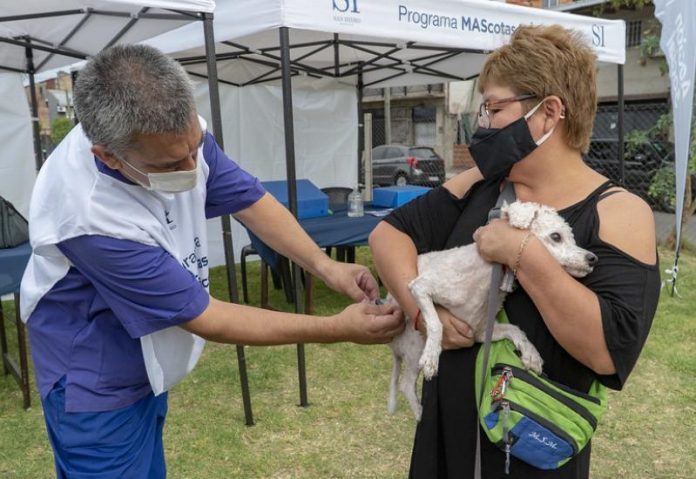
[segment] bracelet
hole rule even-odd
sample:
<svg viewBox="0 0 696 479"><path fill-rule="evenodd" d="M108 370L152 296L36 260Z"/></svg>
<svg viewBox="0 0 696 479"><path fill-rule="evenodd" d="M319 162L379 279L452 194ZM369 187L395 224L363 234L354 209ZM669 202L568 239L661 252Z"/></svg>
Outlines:
<svg viewBox="0 0 696 479"><path fill-rule="evenodd" d="M528 231L521 243L518 251L514 265L512 269L513 276L517 277L517 274L519 269L522 256L523 252L529 241L532 235L532 231Z"/></svg>
<svg viewBox="0 0 696 479"><path fill-rule="evenodd" d="M419 320L421 313L420 309L419 309L416 314L413 321L414 330L418 330Z"/></svg>

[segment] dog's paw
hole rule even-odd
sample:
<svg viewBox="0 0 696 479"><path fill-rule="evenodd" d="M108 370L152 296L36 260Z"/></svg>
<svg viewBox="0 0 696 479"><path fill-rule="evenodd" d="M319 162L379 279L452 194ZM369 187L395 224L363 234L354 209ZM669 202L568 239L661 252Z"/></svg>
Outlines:
<svg viewBox="0 0 696 479"><path fill-rule="evenodd" d="M543 360L538 352L535 348L531 347L529 348L525 348L521 355L521 360L526 369L534 372L538 374L542 373L543 364Z"/></svg>
<svg viewBox="0 0 696 479"><path fill-rule="evenodd" d="M429 380L436 376L437 374L439 363L439 356L427 356L423 355L419 361L419 365L424 375L425 379Z"/></svg>
<svg viewBox="0 0 696 479"><path fill-rule="evenodd" d="M422 415L422 406L419 404L417 404L413 411L415 418L417 422L420 422Z"/></svg>

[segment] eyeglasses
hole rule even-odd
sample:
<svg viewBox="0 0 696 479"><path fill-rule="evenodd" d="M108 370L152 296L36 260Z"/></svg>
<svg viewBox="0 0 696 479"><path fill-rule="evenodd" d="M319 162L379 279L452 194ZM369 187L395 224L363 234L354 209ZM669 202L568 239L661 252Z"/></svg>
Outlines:
<svg viewBox="0 0 696 479"><path fill-rule="evenodd" d="M496 100L487 100L481 103L479 107L478 118L478 123L481 128L489 128L491 123L491 116L496 112L490 113L490 107L520 101L536 98L536 95L532 94L523 94L515 96Z"/></svg>

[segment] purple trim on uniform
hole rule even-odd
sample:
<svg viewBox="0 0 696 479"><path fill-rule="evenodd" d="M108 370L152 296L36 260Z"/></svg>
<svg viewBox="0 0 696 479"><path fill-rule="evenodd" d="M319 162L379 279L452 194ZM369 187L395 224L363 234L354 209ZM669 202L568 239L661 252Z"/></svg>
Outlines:
<svg viewBox="0 0 696 479"><path fill-rule="evenodd" d="M73 264L68 273L41 300L27 323L39 390L43 399L62 375L66 375L66 412L76 412L110 410L129 405L151 392L144 365L139 337L196 318L208 307L209 294L192 274L162 248L101 236L82 236L59 243L58 248Z"/></svg>
<svg viewBox="0 0 696 479"><path fill-rule="evenodd" d="M162 248L100 236L84 236L61 242L58 247L74 266L40 301L32 315L28 325L39 391L43 399L62 376L66 376L66 411L71 412L105 411L133 404L151 391L143 361L139 337L195 318L205 310L209 301L209 295L193 276ZM205 132L203 155L210 169L207 183L206 214L208 218L237 212L255 203L266 193L258 179L247 173L225 155L210 133ZM95 158L96 168L102 173L129 184L134 184L117 170L113 170Z"/></svg>
<svg viewBox="0 0 696 479"><path fill-rule="evenodd" d="M209 174L207 182L206 210L206 219L225 215L233 214L250 206L260 199L266 192L258 179L244 170L226 155L216 142L212 134L206 131L204 135L203 156L209 167ZM111 169L95 157L95 163L99 171L120 181L130 184L134 184L117 170Z"/></svg>

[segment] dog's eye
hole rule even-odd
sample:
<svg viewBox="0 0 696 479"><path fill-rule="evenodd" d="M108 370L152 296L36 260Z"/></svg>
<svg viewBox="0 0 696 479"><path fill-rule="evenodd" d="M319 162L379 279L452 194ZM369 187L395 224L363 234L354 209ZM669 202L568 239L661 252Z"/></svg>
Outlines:
<svg viewBox="0 0 696 479"><path fill-rule="evenodd" d="M556 232L555 232L551 234L550 237L554 242L560 243L562 240L562 238L560 234Z"/></svg>

